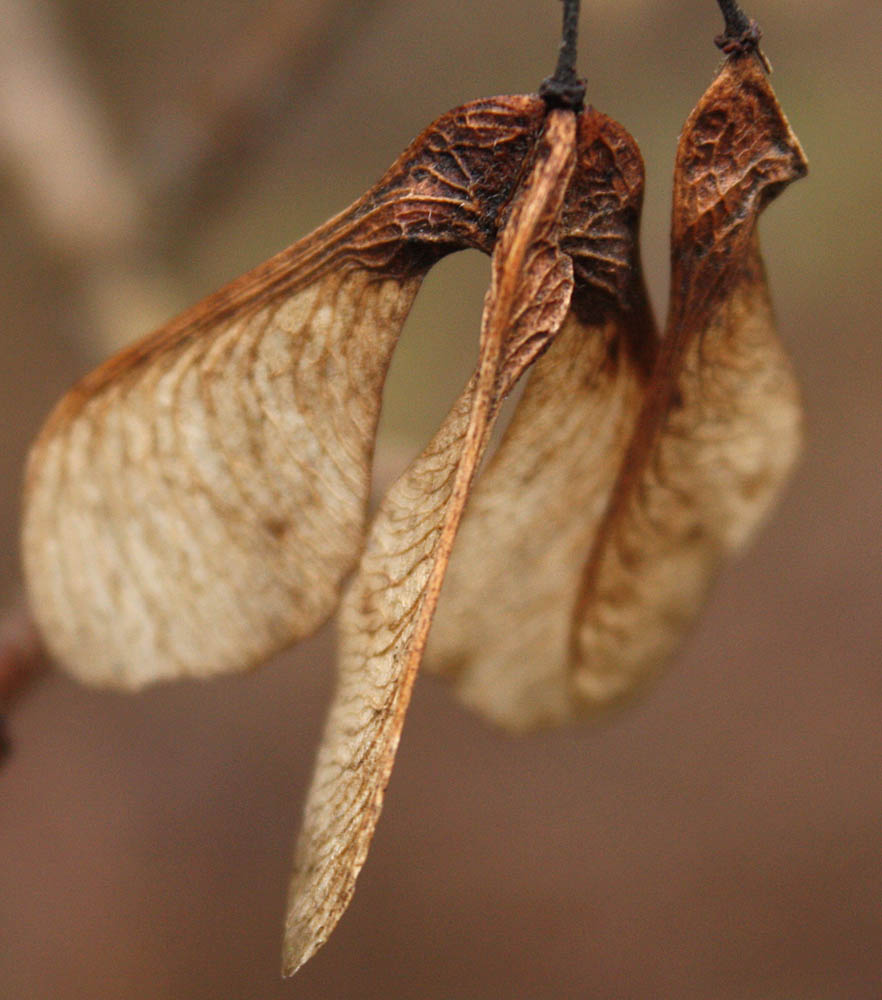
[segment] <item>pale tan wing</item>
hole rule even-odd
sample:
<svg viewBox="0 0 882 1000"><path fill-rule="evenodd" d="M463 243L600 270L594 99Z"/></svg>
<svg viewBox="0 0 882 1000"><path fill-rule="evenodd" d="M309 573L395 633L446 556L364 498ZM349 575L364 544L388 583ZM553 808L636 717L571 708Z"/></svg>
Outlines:
<svg viewBox="0 0 882 1000"><path fill-rule="evenodd" d="M60 403L33 449L26 483L23 546L30 603L52 653L83 680L126 687L181 675L202 676L249 667L313 629L335 609L344 576L355 566L363 541L370 463L382 385L392 349L423 274L443 253L469 245L489 251L495 235L497 198L509 195L542 126L543 104L537 98L515 97L475 102L442 117L411 145L380 182L346 213L89 376Z"/></svg>
<svg viewBox="0 0 882 1000"><path fill-rule="evenodd" d="M573 268L557 246L558 217L573 161L575 121L571 112L551 112L531 173L517 195L494 252L491 285L485 305L478 371L431 443L384 499L370 532L365 553L342 608L340 674L306 806L304 824L296 850L285 937L284 968L291 975L327 939L350 900L378 818L413 685L462 510L502 398L562 324L570 299Z"/></svg>
<svg viewBox="0 0 882 1000"><path fill-rule="evenodd" d="M426 651L425 666L450 677L461 700L489 720L515 732L565 721L580 710L569 680L569 633L573 597L606 507L639 408L657 338L641 276L637 239L643 188L643 166L636 143L621 126L590 108L579 116L578 158L567 196L563 244L575 263L574 307L551 347L536 363L500 446L474 487L458 535Z"/></svg>
<svg viewBox="0 0 882 1000"><path fill-rule="evenodd" d="M583 578L573 622L573 684L587 711L617 699L651 675L671 652L700 607L722 559L742 545L769 511L799 453L802 412L790 365L776 334L755 228L760 211L785 185L806 173L805 160L756 57L743 54L729 59L686 123L677 154L672 239L672 298L667 329L657 364L616 488L614 499Z"/></svg>
<svg viewBox="0 0 882 1000"><path fill-rule="evenodd" d="M114 380L40 440L32 460L23 537L31 604L53 653L83 680L128 687L179 675L201 676L245 667L315 627L335 607L340 581L359 553L369 479L369 464L385 367L419 281L377 280L361 269L344 276L332 274L291 296L215 327L207 335L180 343L130 376Z"/></svg>

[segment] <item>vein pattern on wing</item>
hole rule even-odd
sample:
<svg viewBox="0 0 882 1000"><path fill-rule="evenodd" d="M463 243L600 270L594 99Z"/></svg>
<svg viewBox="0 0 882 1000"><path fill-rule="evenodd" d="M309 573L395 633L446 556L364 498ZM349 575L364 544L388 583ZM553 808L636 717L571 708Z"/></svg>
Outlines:
<svg viewBox="0 0 882 1000"><path fill-rule="evenodd" d="M523 371L555 335L568 309L572 288L572 265L557 245L560 212L574 158L575 120L569 112L552 112L536 152L533 168L518 192L493 254L491 286L485 302L478 370L431 443L386 496L373 523L360 567L342 605L339 679L306 804L304 823L296 850L286 929L285 970L292 974L326 940L350 900L381 809L412 688L460 518L501 401Z"/></svg>
<svg viewBox="0 0 882 1000"><path fill-rule="evenodd" d="M32 451L26 486L23 549L31 606L54 655L83 680L126 687L181 675L202 676L250 667L315 628L335 609L344 577L354 568L363 544L372 452L384 378L397 337L425 271L442 255L469 245L490 252L497 233L499 207L507 202L542 125L543 105L537 98L515 97L480 101L446 114L426 130L359 202L308 237L84 378L59 404Z"/></svg>

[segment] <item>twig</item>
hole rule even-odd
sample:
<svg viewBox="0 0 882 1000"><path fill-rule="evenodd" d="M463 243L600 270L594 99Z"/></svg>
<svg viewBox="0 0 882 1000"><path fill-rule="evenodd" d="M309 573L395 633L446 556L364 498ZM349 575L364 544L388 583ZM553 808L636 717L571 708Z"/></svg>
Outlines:
<svg viewBox="0 0 882 1000"><path fill-rule="evenodd" d="M67 331L79 327L89 331L89 340L82 344L90 362L98 359L141 330L157 324L169 312L168 284L151 280L138 249L145 229L146 206L139 180L113 146L109 127L99 103L95 101L58 25L55 8L42 0L3 0L0 39L0 164L11 171L27 204L36 232L42 236L47 255L60 259L73 270L89 320L83 324L65 324Z"/></svg>
<svg viewBox="0 0 882 1000"><path fill-rule="evenodd" d="M539 93L550 109L556 107L579 111L583 108L587 83L576 76L577 44L580 0L563 0L564 8L562 38L556 70L553 76L544 80L539 89Z"/></svg>
<svg viewBox="0 0 882 1000"><path fill-rule="evenodd" d="M739 55L750 52L755 53L767 72L771 73L771 65L758 46L763 34L756 20L749 19L735 0L717 0L725 21L725 32L715 38L715 44L727 55Z"/></svg>
<svg viewBox="0 0 882 1000"><path fill-rule="evenodd" d="M252 25L239 31L205 75L200 99L193 97L189 111L178 111L177 120L186 141L169 141L174 114L161 115L153 151L143 150L131 162L115 149L100 99L96 101L57 21L56 11L47 0L2 0L3 29L0 33L0 166L10 166L48 251L73 269L87 321L65 326L90 332L81 346L91 364L172 316L182 305L170 261L194 232L193 219L231 196L250 174L246 167L293 117L299 95L309 92L383 3L353 4L339 0L315 5L315 15L304 21L302 6L283 0L261 5Z"/></svg>
<svg viewBox="0 0 882 1000"><path fill-rule="evenodd" d="M5 733L4 720L9 709L32 687L48 668L49 659L35 625L23 603L19 604L0 613L0 764L8 752L9 746Z"/></svg>
<svg viewBox="0 0 882 1000"><path fill-rule="evenodd" d="M259 6L246 30L239 29L224 50L223 60L214 59L185 105L157 125L145 158L151 165L156 185L149 198L168 222L162 235L174 247L190 230L186 219L216 212L251 175L245 165L254 161L276 140L282 129L289 130L307 101L388 0L353 5L349 0L327 0L304 11L303 5L282 0ZM165 142L162 133L170 119L178 132L186 132L185 142Z"/></svg>

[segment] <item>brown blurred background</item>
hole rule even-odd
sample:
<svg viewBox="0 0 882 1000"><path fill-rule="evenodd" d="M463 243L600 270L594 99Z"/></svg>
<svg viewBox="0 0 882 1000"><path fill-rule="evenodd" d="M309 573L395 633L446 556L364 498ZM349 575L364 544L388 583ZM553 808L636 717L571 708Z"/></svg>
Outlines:
<svg viewBox="0 0 882 1000"><path fill-rule="evenodd" d="M86 690L55 674L37 686L10 719L15 754L0 774L0 997L10 1000L271 1000L275 998L685 998L821 1000L882 997L882 602L879 597L882 439L879 157L882 21L878 4L861 0L755 0L780 99L808 153L813 172L770 210L761 228L781 327L805 389L810 437L805 460L779 511L747 556L725 573L698 628L667 675L641 703L604 723L514 741L491 731L459 708L432 678L418 684L382 820L352 906L328 944L291 983L279 980L281 925L291 846L332 681L332 629L247 678L164 687L130 698ZM0 598L11 600L18 584L16 527L20 473L27 444L58 394L108 352L297 238L358 196L432 117L472 97L533 89L554 66L561 7L553 0L340 3L335 0L178 0L174 5L76 0L0 0ZM626 123L641 144L649 173L643 245L656 309L664 314L671 163L680 126L715 69L720 18L713 0L585 0L580 64L592 103ZM404 335L387 396L381 457L384 468L420 446L460 387L474 355L487 261L471 253L446 261L431 274Z"/></svg>

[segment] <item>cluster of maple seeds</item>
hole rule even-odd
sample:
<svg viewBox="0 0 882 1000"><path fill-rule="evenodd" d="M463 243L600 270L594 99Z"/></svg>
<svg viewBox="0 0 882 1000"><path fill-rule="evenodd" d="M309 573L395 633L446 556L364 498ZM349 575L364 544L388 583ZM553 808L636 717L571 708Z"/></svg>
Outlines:
<svg viewBox="0 0 882 1000"><path fill-rule="evenodd" d="M292 973L326 940L351 898L381 807L419 664L449 676L464 702L503 728L525 730L584 716L634 691L662 665L695 615L723 557L744 543L768 510L798 456L801 418L797 389L774 327L755 229L760 210L789 182L805 174L806 162L768 83L755 25L723 0L725 62L684 126L677 151L671 245L671 300L665 332L659 337L645 292L637 244L644 172L637 144L620 125L581 103L585 87L574 74L576 4L569 3L560 65L537 95L478 100L442 116L413 142L373 189L326 225L86 377L57 406L32 451L26 487L24 552L31 608L57 659L83 680L133 689L155 680L244 670L312 631L341 604L339 677L297 846L286 929L285 966ZM367 522L370 464L385 373L400 330L423 277L440 256L468 246L493 255L476 371L430 444L385 497L370 526ZM502 401L528 369L529 382L496 452L478 474Z"/></svg>

